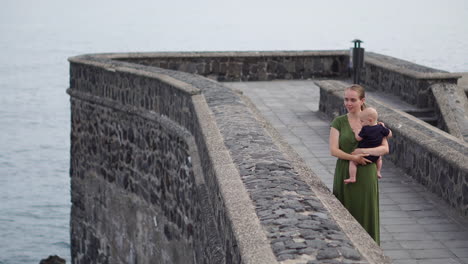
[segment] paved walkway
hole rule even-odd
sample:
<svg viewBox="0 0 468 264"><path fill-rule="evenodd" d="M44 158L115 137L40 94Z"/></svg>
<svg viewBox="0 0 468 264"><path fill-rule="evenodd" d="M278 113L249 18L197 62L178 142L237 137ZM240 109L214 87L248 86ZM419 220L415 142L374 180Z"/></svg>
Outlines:
<svg viewBox="0 0 468 264"><path fill-rule="evenodd" d="M468 263L468 220L459 216L454 212L440 199L426 190L385 158L382 173L383 177L380 181L381 239L381 245L386 255L392 258L396 264L437 263L443 264L454 263ZM324 119L318 111L319 95L319 88L311 81L272 81L270 82L249 82L225 83L225 85L242 91L255 103L257 107L286 140L330 189L332 188L333 174L336 158L329 155L328 144L329 126L330 120Z"/></svg>

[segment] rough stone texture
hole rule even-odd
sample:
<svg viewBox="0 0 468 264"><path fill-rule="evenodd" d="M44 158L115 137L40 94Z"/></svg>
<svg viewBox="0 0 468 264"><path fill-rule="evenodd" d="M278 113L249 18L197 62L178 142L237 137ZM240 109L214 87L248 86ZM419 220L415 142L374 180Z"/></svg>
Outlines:
<svg viewBox="0 0 468 264"><path fill-rule="evenodd" d="M391 153L387 156L399 167L419 182L428 187L428 189L440 196L463 215L468 215L468 144L406 113L388 107L377 100L368 97L366 102L377 109L380 119L392 130L394 138L389 141ZM338 81L318 81L317 84L320 88L320 99L319 110L331 117L346 113L343 104L343 91L349 84Z"/></svg>
<svg viewBox="0 0 468 264"><path fill-rule="evenodd" d="M193 137L180 123L196 132L196 124L194 120L190 93L170 86L166 83L140 76L72 63L71 76L72 114L72 158L71 163L72 191L72 218L71 222L73 263L152 263L156 259L161 263L222 263L228 256L233 262L240 258L230 226L226 224L222 226L215 222L213 204L216 200L208 194L203 177L194 173L193 168L200 165L198 154ZM210 175L210 160L204 163L206 174ZM225 213L222 204L217 213L219 218ZM216 195L214 190L210 195Z"/></svg>
<svg viewBox="0 0 468 264"><path fill-rule="evenodd" d="M316 259L319 253L333 248L338 254L320 254L324 260L345 263L360 259L367 262L354 248L352 243L337 225L317 196L301 178L239 97L229 89L214 81L187 73L110 60L104 56L82 56L71 60L70 94L72 98L72 157L71 166L72 188L72 263L150 263L156 259L162 263L275 263L268 258L256 259L256 256L268 256L270 250L278 262L301 263ZM256 219L239 223L237 212L248 209L248 205L235 205L235 194L228 187L222 174L229 168L237 170L239 175L250 198L249 205L255 209ZM201 93L215 121L208 130L200 130L200 122L204 121L193 105ZM244 240L249 233L256 234L262 228L262 234L254 236L268 238L269 248L265 250L259 243L247 245ZM228 157L215 156L207 142L211 140L213 132L220 133L222 146L216 147L220 155L228 151ZM249 223L258 221L258 227Z"/></svg>
<svg viewBox="0 0 468 264"><path fill-rule="evenodd" d="M119 60L167 69L192 73L213 78L219 81L265 81L277 79L306 79L316 77L343 77L347 75L348 55L347 51L321 51L287 52L282 52L215 52L195 53L197 52L160 53L142 54L125 58L120 58Z"/></svg>
<svg viewBox="0 0 468 264"><path fill-rule="evenodd" d="M196 243L208 245L203 227L209 227L209 219L203 205L210 205L203 193L204 186L202 182L196 182L191 161L194 154L186 142L187 132L174 130L175 126L167 121L158 122L114 108L109 105L99 105L84 98L74 99L80 95L76 95L72 100L73 115L72 148L73 157L71 166L72 184L72 257L75 263L121 263L150 263L152 259L160 259L161 263L187 263L202 257L195 255ZM206 226L200 225L201 220L208 221ZM208 231L216 235L215 230Z"/></svg>
<svg viewBox="0 0 468 264"><path fill-rule="evenodd" d="M468 102L467 97L461 87L453 84L438 83L431 86L431 90L436 100L438 108L442 114L438 115L443 119L439 123L443 123L446 128L445 130L454 136L468 142Z"/></svg>
<svg viewBox="0 0 468 264"><path fill-rule="evenodd" d="M272 140L238 96L229 89L215 82L180 72L165 72L169 75L201 89L214 115L219 129L224 139L224 143L229 150L235 164L255 207L261 223L271 244L278 261L292 260L308 254L312 260L317 253L317 249L322 249L339 245L345 247L353 247L352 244L328 214L324 206L305 182L300 179L290 163L274 144ZM340 255L333 257L340 262L345 260L345 256ZM316 246L316 250L311 250L307 243L311 243Z"/></svg>

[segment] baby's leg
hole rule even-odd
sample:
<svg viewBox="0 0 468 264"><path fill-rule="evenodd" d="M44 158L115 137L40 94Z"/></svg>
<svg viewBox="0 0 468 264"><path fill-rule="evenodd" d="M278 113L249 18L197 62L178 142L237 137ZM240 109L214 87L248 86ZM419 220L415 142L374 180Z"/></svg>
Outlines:
<svg viewBox="0 0 468 264"><path fill-rule="evenodd" d="M355 162L351 161L349 163L349 173L350 177L349 178L344 180L344 182L345 184L352 183L356 182L357 166L357 164Z"/></svg>
<svg viewBox="0 0 468 264"><path fill-rule="evenodd" d="M377 175L379 179L382 178L381 172L382 164L382 157L378 157L380 158L376 161L377 171Z"/></svg>

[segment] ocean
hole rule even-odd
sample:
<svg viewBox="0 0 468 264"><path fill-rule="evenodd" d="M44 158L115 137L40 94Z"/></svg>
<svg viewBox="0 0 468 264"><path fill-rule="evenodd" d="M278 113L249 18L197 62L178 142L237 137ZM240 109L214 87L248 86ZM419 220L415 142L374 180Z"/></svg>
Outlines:
<svg viewBox="0 0 468 264"><path fill-rule="evenodd" d="M351 40L358 38L364 41L362 45L366 50L380 53L450 72L468 72L468 2L461 0L438 1L432 0L405 0L383 1L367 0L349 1L341 0L319 1L302 0L280 1L273 0L203 1L162 1L138 0L134 1L110 0L95 1L23 0L2 0L0 12L0 237L0 264L36 263L50 255L58 255L70 262L69 222L70 206L69 154L70 142L70 110L69 97L65 92L69 85L68 57L87 53L165 51L228 51L349 49L352 45Z"/></svg>

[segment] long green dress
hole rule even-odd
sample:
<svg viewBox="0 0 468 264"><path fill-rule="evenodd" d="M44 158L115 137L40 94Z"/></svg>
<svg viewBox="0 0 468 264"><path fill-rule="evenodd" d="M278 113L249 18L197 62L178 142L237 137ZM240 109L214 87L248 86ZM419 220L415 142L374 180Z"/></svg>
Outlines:
<svg viewBox="0 0 468 264"><path fill-rule="evenodd" d="M357 172L356 183L344 184L344 180L349 178L349 161L338 159L336 165L333 187L333 193L364 228L376 242L380 246L380 228L379 205L379 192L376 165L373 163L362 166L358 166ZM333 120L331 126L335 128L340 132L339 139L339 148L347 153L351 153L357 146L358 142L355 137L348 120L347 115L342 115Z"/></svg>

